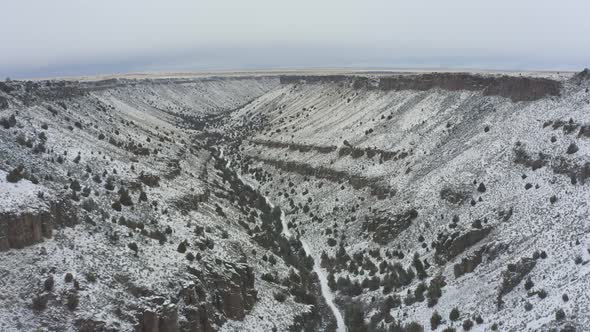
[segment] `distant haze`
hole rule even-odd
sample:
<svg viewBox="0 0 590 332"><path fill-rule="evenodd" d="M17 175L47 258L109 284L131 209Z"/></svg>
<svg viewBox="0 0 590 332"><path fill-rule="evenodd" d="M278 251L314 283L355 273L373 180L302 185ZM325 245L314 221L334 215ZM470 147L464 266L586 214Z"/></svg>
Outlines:
<svg viewBox="0 0 590 332"><path fill-rule="evenodd" d="M19 0L2 2L0 9L0 76L18 78L82 75L153 71L188 71L305 68L450 68L558 70L579 70L590 65L590 0L500 0L490 1L468 0L366 0L362 1L336 0L234 0Z"/></svg>

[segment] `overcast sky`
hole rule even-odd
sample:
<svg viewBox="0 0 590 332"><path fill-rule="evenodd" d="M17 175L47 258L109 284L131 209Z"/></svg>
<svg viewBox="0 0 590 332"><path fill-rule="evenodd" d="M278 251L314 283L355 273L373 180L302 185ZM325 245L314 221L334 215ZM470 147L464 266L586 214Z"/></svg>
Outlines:
<svg viewBox="0 0 590 332"><path fill-rule="evenodd" d="M150 71L212 70L342 67L369 68L394 68L407 67L450 68L579 70L590 65L590 0L356 0L56 0L2 0L0 7L0 75L20 78Z"/></svg>

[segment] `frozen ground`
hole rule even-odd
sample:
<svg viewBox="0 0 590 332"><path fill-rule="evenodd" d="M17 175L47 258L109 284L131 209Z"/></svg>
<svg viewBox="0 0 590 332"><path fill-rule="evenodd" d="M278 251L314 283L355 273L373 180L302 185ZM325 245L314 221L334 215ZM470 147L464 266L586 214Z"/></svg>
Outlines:
<svg viewBox="0 0 590 332"><path fill-rule="evenodd" d="M53 238L28 247L1 252L0 331L148 330L155 326L148 313L156 312L160 331L283 331L288 330L409 331L454 329L480 331L582 331L589 325L590 195L590 81L587 73L514 73L493 90L470 87L463 76L447 76L455 85L393 90L378 87L381 78L397 77L390 73L353 73L327 72L293 81L277 73L132 77L110 80L10 82L0 86L0 95L9 105L0 111L0 168L0 208L27 216L59 198L70 202L78 220L74 225L57 222ZM559 94L536 95L543 87L518 83L524 78L547 79L559 86ZM15 184L6 183L6 174L19 165L25 166L24 179ZM439 326L430 328L434 311L442 316ZM459 314L454 322L448 316L455 307ZM178 319L167 314L171 302ZM270 213L280 206L280 220Z"/></svg>

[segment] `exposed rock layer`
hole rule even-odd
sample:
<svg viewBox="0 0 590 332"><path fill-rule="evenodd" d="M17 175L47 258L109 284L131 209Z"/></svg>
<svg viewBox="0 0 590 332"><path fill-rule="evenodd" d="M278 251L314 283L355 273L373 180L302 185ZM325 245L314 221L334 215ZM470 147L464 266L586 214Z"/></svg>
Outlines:
<svg viewBox="0 0 590 332"><path fill-rule="evenodd" d="M384 90L416 90L423 91L436 88L452 91L464 90L473 91L481 91L486 96L499 96L509 98L514 102L523 101L531 101L547 97L560 95L561 86L560 82L545 78L506 76L488 76L466 73L430 73L414 75L397 75L378 78L377 88ZM281 76L281 84L298 83L302 82L311 83L351 83L353 88L369 88L373 87L370 80L365 77L353 77L341 75L311 76L293 76Z"/></svg>

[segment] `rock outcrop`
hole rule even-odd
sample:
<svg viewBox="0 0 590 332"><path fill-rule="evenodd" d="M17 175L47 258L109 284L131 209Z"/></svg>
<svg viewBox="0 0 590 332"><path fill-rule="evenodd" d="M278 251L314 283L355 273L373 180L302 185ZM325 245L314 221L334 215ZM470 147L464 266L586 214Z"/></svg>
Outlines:
<svg viewBox="0 0 590 332"><path fill-rule="evenodd" d="M76 214L69 200L51 202L47 208L40 208L18 212L13 211L5 212L0 212L0 251L11 249L19 249L43 241L44 238L51 238L55 226L72 226L77 223Z"/></svg>
<svg viewBox="0 0 590 332"><path fill-rule="evenodd" d="M136 328L136 332L179 332L178 315L178 311L176 305L172 304L166 304L156 310L145 310L142 315L140 322Z"/></svg>
<svg viewBox="0 0 590 332"><path fill-rule="evenodd" d="M368 221L365 225L367 231L372 234L373 241L380 244L386 244L395 239L397 236L411 225L412 221L418 217L418 213L416 209L411 209L399 214L383 216L377 216L373 219Z"/></svg>
<svg viewBox="0 0 590 332"><path fill-rule="evenodd" d="M546 78L514 76L503 75L499 76L483 75L467 73L429 73L425 74L403 74L379 77L378 82L378 88L382 90L392 90L396 91L407 90L415 90L424 91L435 88L451 91L465 90L470 91L482 91L484 96L499 96L511 99L513 102L524 101L531 101L553 96L559 96L562 86L560 82ZM353 77L341 75L307 76L303 75L287 75L280 78L281 84L320 83L348 84L355 89L374 87L367 77Z"/></svg>
<svg viewBox="0 0 590 332"><path fill-rule="evenodd" d="M441 235L435 246L436 251L435 255L436 263L443 264L455 257L464 251L469 247L480 241L490 233L493 228L490 227L479 229L472 229L466 232L462 233L458 231L451 234Z"/></svg>
<svg viewBox="0 0 590 332"><path fill-rule="evenodd" d="M481 246L465 257L463 257L459 263L454 264L453 269L455 277L458 278L465 274L473 272L483 261L488 262L492 261L497 258L499 254L503 252L507 249L508 245L501 242L494 242L496 243L491 243Z"/></svg>
<svg viewBox="0 0 590 332"><path fill-rule="evenodd" d="M222 311L227 318L235 320L240 320L244 318L247 310L251 309L256 301L257 296L257 292L254 288L254 275L251 267L247 265L225 262L225 273L221 274L213 273L209 276L211 281L211 288L216 289L216 293L214 297L214 304L218 310Z"/></svg>
<svg viewBox="0 0 590 332"><path fill-rule="evenodd" d="M0 214L0 252L11 248L18 249L40 242L45 238L51 238L53 226L53 219L50 211L41 211L37 212L28 212L20 214L4 213Z"/></svg>
<svg viewBox="0 0 590 332"><path fill-rule="evenodd" d="M560 95L561 86L560 82L545 78L524 77L510 76L488 76L465 73L430 73L432 74L410 75L400 75L392 77L381 78L379 86L382 90L418 90L423 91L435 88L439 88L451 91L466 90L471 91L482 91L483 95L488 96L498 96L509 98L514 102L523 101L530 101L552 96L556 96Z"/></svg>
<svg viewBox="0 0 590 332"><path fill-rule="evenodd" d="M524 257L517 262L513 264L509 264L506 270L502 274L502 281L500 287L498 291L498 297L497 301L499 306L503 303L502 297L512 291L536 265L536 260L532 258L528 258Z"/></svg>

